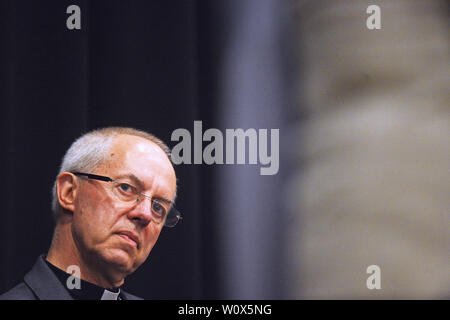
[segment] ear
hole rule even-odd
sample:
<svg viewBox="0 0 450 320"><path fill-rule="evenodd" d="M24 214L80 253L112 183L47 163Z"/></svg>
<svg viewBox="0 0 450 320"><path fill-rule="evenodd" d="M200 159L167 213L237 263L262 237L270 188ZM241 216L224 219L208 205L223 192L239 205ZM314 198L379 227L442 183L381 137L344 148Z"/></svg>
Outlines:
<svg viewBox="0 0 450 320"><path fill-rule="evenodd" d="M79 186L76 177L71 173L67 172L63 172L57 177L56 184L56 190L59 203L62 208L73 213L75 209L75 201Z"/></svg>

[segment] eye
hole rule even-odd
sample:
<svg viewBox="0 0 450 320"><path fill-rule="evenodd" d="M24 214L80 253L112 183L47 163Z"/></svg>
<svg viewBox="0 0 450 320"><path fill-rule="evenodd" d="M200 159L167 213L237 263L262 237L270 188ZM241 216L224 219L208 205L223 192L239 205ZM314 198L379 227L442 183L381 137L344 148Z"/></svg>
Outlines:
<svg viewBox="0 0 450 320"><path fill-rule="evenodd" d="M125 193L133 193L135 192L135 188L132 186L126 183L120 183L118 186L120 190L121 191Z"/></svg>
<svg viewBox="0 0 450 320"><path fill-rule="evenodd" d="M152 211L157 215L160 217L164 217L166 213L166 210L163 205L158 202L159 201L153 200L152 203Z"/></svg>

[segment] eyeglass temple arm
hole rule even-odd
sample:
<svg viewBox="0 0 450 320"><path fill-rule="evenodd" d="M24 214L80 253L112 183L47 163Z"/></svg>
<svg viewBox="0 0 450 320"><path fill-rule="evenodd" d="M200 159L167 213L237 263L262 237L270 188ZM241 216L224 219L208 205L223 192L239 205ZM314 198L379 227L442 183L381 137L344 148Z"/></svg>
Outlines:
<svg viewBox="0 0 450 320"><path fill-rule="evenodd" d="M78 172L70 172L73 174L78 175L76 176L82 175L80 176L85 176L91 179L99 180L108 182L113 181L111 178L103 176L101 176L93 174Z"/></svg>

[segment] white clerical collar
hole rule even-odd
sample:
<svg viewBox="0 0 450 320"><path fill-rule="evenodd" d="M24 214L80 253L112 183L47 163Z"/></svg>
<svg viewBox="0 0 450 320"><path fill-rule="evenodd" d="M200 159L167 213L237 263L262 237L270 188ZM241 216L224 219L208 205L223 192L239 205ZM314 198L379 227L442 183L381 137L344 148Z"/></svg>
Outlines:
<svg viewBox="0 0 450 320"><path fill-rule="evenodd" d="M120 290L119 288L118 292L112 292L106 289L105 289L103 294L101 298L101 300L118 300L119 294L120 294Z"/></svg>

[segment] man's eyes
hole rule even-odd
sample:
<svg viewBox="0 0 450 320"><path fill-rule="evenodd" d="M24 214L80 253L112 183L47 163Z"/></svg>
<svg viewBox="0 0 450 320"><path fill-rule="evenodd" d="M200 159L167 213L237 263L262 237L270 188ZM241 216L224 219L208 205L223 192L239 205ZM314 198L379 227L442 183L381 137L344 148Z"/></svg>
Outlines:
<svg viewBox="0 0 450 320"><path fill-rule="evenodd" d="M117 188L120 192L117 193L120 198L120 199L129 201L130 197L133 197L137 195L138 195L140 191L135 187L127 183L121 182L116 184ZM170 207L170 205L169 204L161 203L161 201L156 199L152 199L152 210L154 213L162 218L166 215Z"/></svg>
<svg viewBox="0 0 450 320"><path fill-rule="evenodd" d="M117 186L121 189L120 190L126 193L136 193L136 188L126 183L121 183Z"/></svg>
<svg viewBox="0 0 450 320"><path fill-rule="evenodd" d="M152 207L153 211L154 211L158 214L162 216L166 213L166 210L164 206L155 200L152 203Z"/></svg>

